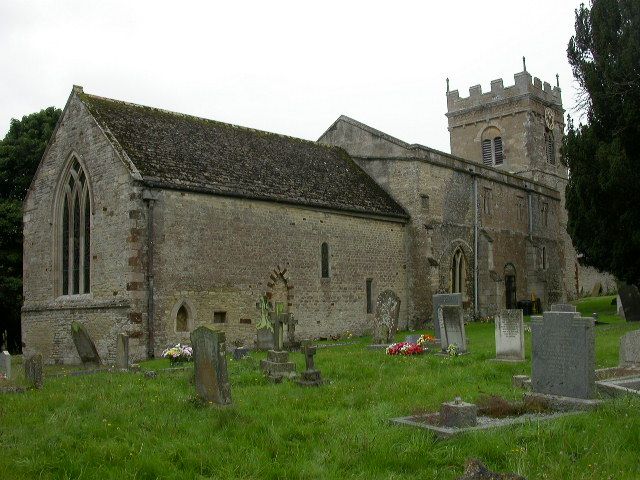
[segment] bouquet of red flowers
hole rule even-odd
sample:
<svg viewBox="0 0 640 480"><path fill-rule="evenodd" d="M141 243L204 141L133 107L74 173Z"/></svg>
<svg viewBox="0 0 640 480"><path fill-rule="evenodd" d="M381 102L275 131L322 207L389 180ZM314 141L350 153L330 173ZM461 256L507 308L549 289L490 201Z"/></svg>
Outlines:
<svg viewBox="0 0 640 480"><path fill-rule="evenodd" d="M400 343L395 343L386 348L386 355L416 355L421 354L425 351L420 345L412 343L404 342L398 342Z"/></svg>

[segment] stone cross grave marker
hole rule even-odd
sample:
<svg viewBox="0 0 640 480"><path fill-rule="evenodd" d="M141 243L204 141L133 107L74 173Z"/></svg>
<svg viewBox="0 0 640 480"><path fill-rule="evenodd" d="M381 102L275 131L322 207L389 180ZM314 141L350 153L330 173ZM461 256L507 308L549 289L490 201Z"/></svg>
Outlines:
<svg viewBox="0 0 640 480"><path fill-rule="evenodd" d="M453 344L457 345L459 353L466 353L467 349L466 339L466 335L463 316L463 310L461 306L449 305L442 305L439 311L440 323L440 328L442 336L441 341L441 346L442 350L446 350L449 346Z"/></svg>
<svg viewBox="0 0 640 480"><path fill-rule="evenodd" d="M305 345L304 348L306 370L314 370L315 368L314 361L314 357L316 353L316 347L312 345Z"/></svg>
<svg viewBox="0 0 640 480"><path fill-rule="evenodd" d="M306 370L301 373L301 376L297 383L302 386L319 386L324 383L322 379L320 371L316 370L315 366L314 357L316 353L316 346L309 343L303 344L303 350L305 358Z"/></svg>
<svg viewBox="0 0 640 480"><path fill-rule="evenodd" d="M441 341L441 335L439 318L439 314L440 308L444 305L453 305L462 306L462 293L450 293L446 294L436 294L432 296L433 320L436 341Z"/></svg>
<svg viewBox="0 0 640 480"><path fill-rule="evenodd" d="M391 290L385 290L378 295L376 302L376 308L374 317L373 340L373 344L388 344L392 342L395 336L397 330L399 313L401 301L399 297Z"/></svg>
<svg viewBox="0 0 640 480"><path fill-rule="evenodd" d="M129 369L129 336L123 333L119 333L117 337L116 352L116 367L122 369Z"/></svg>
<svg viewBox="0 0 640 480"><path fill-rule="evenodd" d="M206 326L201 326L192 331L190 335L193 351L196 391L198 397L208 402L214 402L221 405L228 405L232 403L231 394L231 389L228 377L226 357L226 344L225 333Z"/></svg>
<svg viewBox="0 0 640 480"><path fill-rule="evenodd" d="M580 318L578 313L562 306L554 305L558 311L547 311L541 316L532 317L531 325L532 331L532 387L535 393L586 399L593 398L595 391L595 335L593 318Z"/></svg>
<svg viewBox="0 0 640 480"><path fill-rule="evenodd" d="M624 335L620 338L619 345L619 365L622 367L627 367L640 366L640 330L635 330Z"/></svg>
<svg viewBox="0 0 640 480"><path fill-rule="evenodd" d="M274 349L277 351L283 351L284 347L284 326L289 324L291 315L286 313L282 313L278 314L270 314L272 321L273 327Z"/></svg>
<svg viewBox="0 0 640 480"><path fill-rule="evenodd" d="M524 361L525 357L524 344L524 334L523 311L520 309L506 309L499 312L495 319L495 329L496 359L510 361Z"/></svg>
<svg viewBox="0 0 640 480"><path fill-rule="evenodd" d="M83 364L87 364L100 365L100 358L94 343L90 337L84 325L83 325L78 322L73 321L71 327L72 338L79 356Z"/></svg>
<svg viewBox="0 0 640 480"><path fill-rule="evenodd" d="M0 373L4 374L7 380L11 380L11 356L8 351L2 351L0 354Z"/></svg>
<svg viewBox="0 0 640 480"><path fill-rule="evenodd" d="M29 357L25 359L24 364L25 377L30 384L36 388L40 389L43 385L43 371L42 354L37 354Z"/></svg>

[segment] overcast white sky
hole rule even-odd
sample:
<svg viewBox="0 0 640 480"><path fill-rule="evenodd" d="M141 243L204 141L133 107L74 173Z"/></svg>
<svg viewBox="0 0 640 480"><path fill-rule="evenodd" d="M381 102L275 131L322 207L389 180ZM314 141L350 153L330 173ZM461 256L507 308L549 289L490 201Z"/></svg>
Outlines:
<svg viewBox="0 0 640 480"><path fill-rule="evenodd" d="M522 55L526 55L528 72L555 86L555 74L559 72L565 108L570 114L575 104L575 86L566 57L566 46L574 30L574 11L580 0L514 0L386 1L259 1L59 0L54 1L0 0L0 138L6 134L10 120L52 105L63 107L74 83L84 86L85 92L315 140L342 113L404 140L450 152L446 118L445 77L451 78L451 87L467 97L469 86L480 83L486 92L492 79L503 77L507 86L513 84L513 74L522 70Z"/></svg>

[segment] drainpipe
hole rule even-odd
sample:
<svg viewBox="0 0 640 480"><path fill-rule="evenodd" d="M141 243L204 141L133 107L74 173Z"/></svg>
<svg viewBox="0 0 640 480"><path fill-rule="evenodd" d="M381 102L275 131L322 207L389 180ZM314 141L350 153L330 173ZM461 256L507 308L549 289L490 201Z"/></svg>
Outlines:
<svg viewBox="0 0 640 480"><path fill-rule="evenodd" d="M479 275L478 260L478 243L479 239L478 230L479 225L478 194L478 186L477 175L473 169L469 169L473 179L474 210L474 312L477 316L479 309L479 304L478 279Z"/></svg>
<svg viewBox="0 0 640 480"><path fill-rule="evenodd" d="M532 193L530 189L528 184L524 184L527 189L528 207L528 231L530 240L532 239L533 229L532 207Z"/></svg>
<svg viewBox="0 0 640 480"><path fill-rule="evenodd" d="M154 246L155 237L154 228L154 209L155 203L158 198L158 193L147 189L143 190L143 199L147 204L147 267L146 271L147 283L147 352L148 358L154 358L154 339L155 335L154 304Z"/></svg>

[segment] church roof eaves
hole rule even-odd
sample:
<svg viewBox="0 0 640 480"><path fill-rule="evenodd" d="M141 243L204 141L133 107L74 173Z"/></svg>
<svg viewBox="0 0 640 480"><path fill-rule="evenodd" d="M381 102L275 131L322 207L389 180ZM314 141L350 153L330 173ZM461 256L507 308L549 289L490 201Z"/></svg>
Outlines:
<svg viewBox="0 0 640 480"><path fill-rule="evenodd" d="M164 110L77 92L79 97L116 147L121 150L139 173L144 183L162 188L196 191L204 193L255 199L390 218L408 219L408 213L387 193L341 148L322 145L315 142Z"/></svg>

